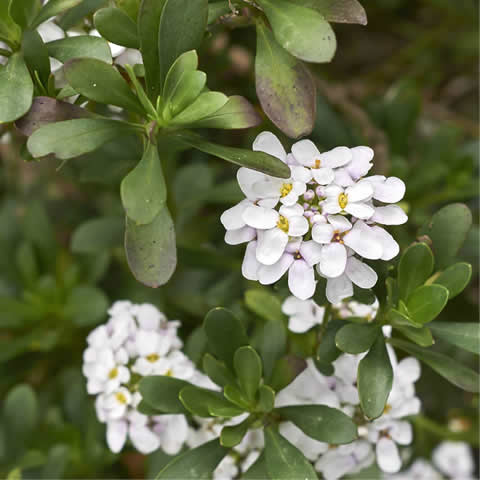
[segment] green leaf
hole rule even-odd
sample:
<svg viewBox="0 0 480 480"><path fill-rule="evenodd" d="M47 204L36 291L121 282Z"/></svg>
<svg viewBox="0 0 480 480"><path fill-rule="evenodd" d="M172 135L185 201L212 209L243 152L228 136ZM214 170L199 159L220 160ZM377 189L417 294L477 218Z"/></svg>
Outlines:
<svg viewBox="0 0 480 480"><path fill-rule="evenodd" d="M286 318L282 311L280 300L266 289L250 289L245 294L245 303L249 309L263 319L277 322L281 322Z"/></svg>
<svg viewBox="0 0 480 480"><path fill-rule="evenodd" d="M124 227L124 220L119 217L101 217L86 221L79 226L73 233L71 240L71 250L75 253L81 253L92 254L104 252L121 245L123 241Z"/></svg>
<svg viewBox="0 0 480 480"><path fill-rule="evenodd" d="M38 12L41 6L41 2L38 0L14 0L9 2L9 13L11 17L22 29L22 30L26 30L35 16Z"/></svg>
<svg viewBox="0 0 480 480"><path fill-rule="evenodd" d="M48 50L37 31L23 31L22 42L22 50L24 57L26 63L32 73L37 72L38 77L44 87L47 85L50 72L50 66Z"/></svg>
<svg viewBox="0 0 480 480"><path fill-rule="evenodd" d="M16 248L15 255L16 265L24 283L31 286L37 279L39 274L39 268L35 253L31 243L24 241ZM3 315L3 309L2 312Z"/></svg>
<svg viewBox="0 0 480 480"><path fill-rule="evenodd" d="M0 38L10 43L19 44L21 39L21 28L14 21L11 16L9 12L9 7L12 2L8 1L2 1L0 4Z"/></svg>
<svg viewBox="0 0 480 480"><path fill-rule="evenodd" d="M363 25L367 25L367 16L365 11L361 4L356 0L296 0L296 3L308 8L316 10L324 16L326 20L330 22L347 23L354 23Z"/></svg>
<svg viewBox="0 0 480 480"><path fill-rule="evenodd" d="M196 71L198 67L198 56L196 50L190 50L180 55L171 66L167 74L163 87L162 99L165 104L169 104L173 95L181 83L184 76L188 73Z"/></svg>
<svg viewBox="0 0 480 480"><path fill-rule="evenodd" d="M233 13L227 0L209 2L208 9L208 25L212 24L219 18L224 15Z"/></svg>
<svg viewBox="0 0 480 480"><path fill-rule="evenodd" d="M258 0L259 4L263 9L269 21L276 39L283 48L299 59L309 62L321 63L331 61L335 53L336 47L336 41L335 34L326 19L315 10L284 0Z"/></svg>
<svg viewBox="0 0 480 480"><path fill-rule="evenodd" d="M331 444L344 444L349 443L357 438L357 427L351 418L340 410L323 405L296 405L279 408L275 410L283 417L292 422L303 431L306 435L319 441Z"/></svg>
<svg viewBox="0 0 480 480"><path fill-rule="evenodd" d="M433 339L432 334L429 328L425 327L420 328L405 326L400 327L396 327L402 334L410 340L423 347L430 347L433 343Z"/></svg>
<svg viewBox="0 0 480 480"><path fill-rule="evenodd" d="M470 281L472 272L472 266L467 263L457 263L452 265L442 272L435 279L433 283L435 284L442 285L448 289L449 293L449 300L453 298L462 292Z"/></svg>
<svg viewBox="0 0 480 480"><path fill-rule="evenodd" d="M159 73L160 85L163 85L167 74L170 68L177 58L183 53L192 50L196 50L201 45L207 25L208 11L208 0L167 0L164 5L161 16L158 33L158 47L160 68Z"/></svg>
<svg viewBox="0 0 480 480"><path fill-rule="evenodd" d="M31 23L30 28L35 28L52 17L54 17L60 13L61 13L80 4L81 0L49 0L41 9L35 17Z"/></svg>
<svg viewBox="0 0 480 480"><path fill-rule="evenodd" d="M242 480L252 480L267 479L269 478L267 470L265 456L264 451L262 451L257 459L251 466L242 476Z"/></svg>
<svg viewBox="0 0 480 480"><path fill-rule="evenodd" d="M16 445L20 445L27 440L30 435L32 434L38 419L38 405L36 395L33 389L28 384L19 384L12 388L8 393L3 404L3 424L6 429L7 437L11 442L15 442Z"/></svg>
<svg viewBox="0 0 480 480"><path fill-rule="evenodd" d="M180 401L179 395L182 389L192 384L180 379L168 376L159 376L155 375L142 378L139 383L139 391L142 395L142 399L151 407L162 413L171 414L184 414L188 412Z"/></svg>
<svg viewBox="0 0 480 480"><path fill-rule="evenodd" d="M169 103L166 104L164 113L169 119L178 115L186 109L185 118L195 116L195 124L197 124L197 118L210 116L210 111L214 113L226 103L225 98L215 92L205 92L216 95L198 98L205 87L207 78L205 73L197 70L185 72L176 88L172 93ZM210 98L212 99L212 103L208 104ZM188 122L179 122L182 123L190 123ZM199 102L194 104L197 100ZM192 107L187 109L190 105Z"/></svg>
<svg viewBox="0 0 480 480"><path fill-rule="evenodd" d="M251 421L249 417L239 424L232 426L224 426L221 432L220 437L220 444L226 447L231 448L239 444L247 432Z"/></svg>
<svg viewBox="0 0 480 480"><path fill-rule="evenodd" d="M67 298L65 306L65 314L73 320L74 324L81 327L94 325L105 317L109 304L108 300L104 293L96 287L84 285L80 285L75 287L70 293Z"/></svg>
<svg viewBox="0 0 480 480"><path fill-rule="evenodd" d="M218 416L230 418L242 414L245 410L239 408L228 400L220 393L215 391L193 386L187 386L181 390L179 397L186 409L193 414L202 417L207 417Z"/></svg>
<svg viewBox="0 0 480 480"><path fill-rule="evenodd" d="M252 403L247 399L239 388L234 384L229 384L224 387L224 396L231 402L243 410L247 411L252 409Z"/></svg>
<svg viewBox="0 0 480 480"><path fill-rule="evenodd" d="M412 245L403 253L398 266L398 279L399 295L402 300L407 300L410 294L418 287L424 284L431 274L433 270L434 261L432 252L428 246L424 243L416 243Z"/></svg>
<svg viewBox="0 0 480 480"><path fill-rule="evenodd" d="M277 158L262 152L223 146L206 141L202 137L191 132L181 132L174 135L180 142L195 148L203 152L219 157L232 163L265 173L266 174L281 178L289 178L290 174L290 168Z"/></svg>
<svg viewBox="0 0 480 480"><path fill-rule="evenodd" d="M253 339L254 346L258 351L262 359L265 379L267 380L271 377L276 361L286 352L287 334L285 324L277 319L278 320L269 320L258 327L258 330Z"/></svg>
<svg viewBox="0 0 480 480"><path fill-rule="evenodd" d="M337 359L341 352L337 347L335 341L336 335L339 330L347 324L347 322L342 320L335 320L329 322L317 349L315 361L324 364L330 364Z"/></svg>
<svg viewBox="0 0 480 480"><path fill-rule="evenodd" d="M270 381L269 382L273 389L278 392L288 385L307 367L307 363L303 358L290 354L279 359L274 366Z"/></svg>
<svg viewBox="0 0 480 480"><path fill-rule="evenodd" d="M152 222L146 225L138 225L127 217L126 221L125 244L125 248L128 264L133 274L137 280L146 285L155 288L165 284L171 277L175 270L177 261L176 252L176 244L174 226L169 211L165 205Z"/></svg>
<svg viewBox="0 0 480 480"><path fill-rule="evenodd" d="M68 61L64 66L64 70L68 82L77 92L94 101L106 104L112 104L143 115L145 113L143 107L126 82L116 68L100 60L88 58L79 58Z"/></svg>
<svg viewBox="0 0 480 480"><path fill-rule="evenodd" d="M416 324L423 325L431 321L439 315L447 303L449 294L447 288L440 285L425 285L418 288L411 294L407 303L407 307L410 317Z"/></svg>
<svg viewBox="0 0 480 480"><path fill-rule="evenodd" d="M251 128L260 124L262 120L260 116L252 105L243 96L232 96L228 98L227 103L217 111L207 117L196 122L196 127L201 128L232 129L238 129Z"/></svg>
<svg viewBox="0 0 480 480"><path fill-rule="evenodd" d="M344 352L352 354L358 354L369 350L379 333L379 327L376 325L360 324L350 323L339 330L336 335L335 342L337 347Z"/></svg>
<svg viewBox="0 0 480 480"><path fill-rule="evenodd" d="M226 104L228 97L222 93L210 91L200 94L197 99L172 119L169 123L173 125L191 125L196 123L196 121L209 116L217 111ZM199 84L194 87L188 84L188 88L194 88L196 92L199 90L200 84Z"/></svg>
<svg viewBox="0 0 480 480"><path fill-rule="evenodd" d="M125 13L118 8L109 7L98 10L94 16L94 23L96 28L101 35L110 42L130 48L139 49L139 42L136 23Z"/></svg>
<svg viewBox="0 0 480 480"><path fill-rule="evenodd" d="M255 64L256 92L263 110L274 124L283 132L291 138L297 138L310 134L314 125L316 114L316 87L312 75L306 66L279 46L275 40L272 33L263 22L257 20L257 46Z"/></svg>
<svg viewBox="0 0 480 480"><path fill-rule="evenodd" d="M318 478L311 464L300 451L282 436L278 432L274 427L271 426L266 428L264 432L265 438L265 456L267 469L269 477L276 480L290 480L294 479L311 480L315 480Z"/></svg>
<svg viewBox="0 0 480 480"><path fill-rule="evenodd" d="M235 352L241 347L249 343L243 324L228 310L223 308L215 308L208 312L205 318L204 325L204 329L208 339L209 350L219 359L225 362L228 367L233 369Z"/></svg>
<svg viewBox="0 0 480 480"><path fill-rule="evenodd" d="M26 113L29 109L32 103L33 91L33 84L30 75L23 58L20 53L15 53L10 57L6 66L0 68L0 123L12 122Z"/></svg>
<svg viewBox="0 0 480 480"><path fill-rule="evenodd" d="M472 221L472 215L467 205L456 203L445 206L433 215L431 220L420 229L419 235L427 235L432 240L432 249L435 256L437 267L442 269L452 264L459 250L463 244L467 234L471 227Z"/></svg>
<svg viewBox="0 0 480 480"><path fill-rule="evenodd" d="M387 399L391 390L393 381L393 371L386 348L383 335L378 335L375 342L369 352L359 363L357 380L360 400L363 412L370 420L378 417L383 414Z"/></svg>
<svg viewBox="0 0 480 480"><path fill-rule="evenodd" d="M222 459L228 453L229 449L220 445L218 439L214 439L194 449L185 452L177 456L161 470L156 478L158 480L187 479L187 478L207 480L213 478L213 472Z"/></svg>
<svg viewBox="0 0 480 480"><path fill-rule="evenodd" d="M147 94L155 105L157 98L161 91L160 76L159 51L158 43L159 33L159 25L161 16L166 0L142 0L138 16L138 32L140 43L140 48L142 55L145 68L145 74Z"/></svg>
<svg viewBox="0 0 480 480"><path fill-rule="evenodd" d="M62 478L67 467L70 457L70 446L63 444L58 444L51 447L48 453L47 461L43 467L42 472L42 478L47 480L48 479L57 479Z"/></svg>
<svg viewBox="0 0 480 480"><path fill-rule="evenodd" d="M262 373L262 363L260 358L256 351L250 346L242 346L234 353L234 366L240 386L250 400L254 399L261 381Z"/></svg>
<svg viewBox="0 0 480 480"><path fill-rule="evenodd" d="M8 474L6 478L6 480L21 480L22 478L22 473L20 468L13 468Z"/></svg>
<svg viewBox="0 0 480 480"><path fill-rule="evenodd" d="M144 153L141 160L136 166L124 179L121 184L121 195L123 206L129 218L137 224L140 225L151 223L165 204L167 195L166 186L158 153L157 145L148 142Z"/></svg>
<svg viewBox="0 0 480 480"><path fill-rule="evenodd" d="M128 135L136 132L128 124L118 121L106 119L93 119L77 119L47 124L36 130L30 137L27 142L27 147L33 157L43 157L53 152L60 159L69 159L95 150L104 144L116 138Z"/></svg>
<svg viewBox="0 0 480 480"><path fill-rule="evenodd" d="M217 360L210 354L206 353L203 358L203 369L205 372L214 383L220 386L224 386L228 384L236 384L236 379L224 363Z"/></svg>
<svg viewBox="0 0 480 480"><path fill-rule="evenodd" d="M26 136L31 136L33 132L42 126L51 123L65 120L88 117L90 115L88 111L82 108L67 102L60 101L50 97L39 96L34 98L30 109L27 114L22 117L15 122L15 126Z"/></svg>
<svg viewBox="0 0 480 480"><path fill-rule="evenodd" d="M273 410L274 406L275 398L275 391L269 386L264 384L259 387L258 394L257 410L267 413Z"/></svg>
<svg viewBox="0 0 480 480"><path fill-rule="evenodd" d="M480 323L452 322L432 322L429 326L436 338L438 338L470 352L480 355Z"/></svg>
<svg viewBox="0 0 480 480"><path fill-rule="evenodd" d="M85 57L98 60L110 64L112 63L112 58L110 49L108 43L105 39L89 35L80 35L73 37L68 37L52 41L46 44L49 55L64 63L72 59L80 57Z"/></svg>
<svg viewBox="0 0 480 480"><path fill-rule="evenodd" d="M56 21L60 27L67 31L74 27L83 21L85 17L86 17L93 13L100 8L103 7L108 0L83 0L80 4L74 7L60 17Z"/></svg>
<svg viewBox="0 0 480 480"><path fill-rule="evenodd" d="M471 369L453 360L451 356L447 356L430 350L426 350L408 342L397 339L390 339L390 343L395 347L399 348L409 354L414 356L429 366L440 375L456 386L464 390L475 393L479 393L479 377L477 373Z"/></svg>

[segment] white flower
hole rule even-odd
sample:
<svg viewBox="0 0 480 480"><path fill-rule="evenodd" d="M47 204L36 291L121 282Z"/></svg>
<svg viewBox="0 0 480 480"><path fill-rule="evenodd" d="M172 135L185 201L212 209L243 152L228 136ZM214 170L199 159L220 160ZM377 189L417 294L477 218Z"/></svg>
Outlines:
<svg viewBox="0 0 480 480"><path fill-rule="evenodd" d="M132 403L132 396L129 390L125 387L121 387L111 393L100 394L97 408L101 409L107 421L120 419L126 415L128 406Z"/></svg>
<svg viewBox="0 0 480 480"><path fill-rule="evenodd" d="M189 432L189 425L184 415L173 414L171 415L166 415L154 416L153 419L154 423L153 430L158 437L162 449L169 455L176 455L180 451L188 436Z"/></svg>
<svg viewBox="0 0 480 480"><path fill-rule="evenodd" d="M406 188L405 183L400 179L396 177L387 177L380 175L375 175L373 176L369 176L366 180L371 183L374 189L373 197L374 199L384 203L398 203L404 196Z"/></svg>
<svg viewBox="0 0 480 480"><path fill-rule="evenodd" d="M328 214L347 213L355 217L362 219L369 219L374 214L375 210L368 202L373 196L374 190L371 184L367 180L362 180L344 189L337 185L330 185L324 189L326 198L322 205L323 211Z"/></svg>
<svg viewBox="0 0 480 480"><path fill-rule="evenodd" d="M425 460L420 458L416 460L409 468L403 472L393 475L384 475L384 480L443 480L442 475L435 470L430 463Z"/></svg>
<svg viewBox="0 0 480 480"><path fill-rule="evenodd" d="M301 300L294 296L290 296L282 303L282 312L289 316L288 327L292 332L299 333L303 333L309 330L316 325L320 325L323 321L325 309L324 307L320 307L312 300Z"/></svg>
<svg viewBox="0 0 480 480"><path fill-rule="evenodd" d="M213 473L213 480L232 480L236 478L239 470L235 460L231 455L226 455L222 460L216 468Z"/></svg>
<svg viewBox="0 0 480 480"><path fill-rule="evenodd" d="M370 321L376 317L379 306L378 298L375 298L375 301L370 305L360 303L356 301L350 301L335 305L335 307L337 310L337 314L340 318L359 317L363 317Z"/></svg>
<svg viewBox="0 0 480 480"><path fill-rule="evenodd" d="M334 183L343 187L353 185L358 180L366 175L373 165L371 161L373 159L374 153L371 148L364 146L359 146L349 149L352 156L351 162L344 167L336 169Z"/></svg>
<svg viewBox="0 0 480 480"><path fill-rule="evenodd" d="M463 442L459 442L445 441L435 448L433 452L432 458L435 465L443 474L447 475L453 479L464 480L473 479L475 469L475 465L470 447L469 445Z"/></svg>
<svg viewBox="0 0 480 480"><path fill-rule="evenodd" d="M305 434L291 422L282 422L279 426L279 431L286 439L300 450L307 459L313 462L317 460L321 454L325 453L329 449L328 443L321 442L310 437Z"/></svg>

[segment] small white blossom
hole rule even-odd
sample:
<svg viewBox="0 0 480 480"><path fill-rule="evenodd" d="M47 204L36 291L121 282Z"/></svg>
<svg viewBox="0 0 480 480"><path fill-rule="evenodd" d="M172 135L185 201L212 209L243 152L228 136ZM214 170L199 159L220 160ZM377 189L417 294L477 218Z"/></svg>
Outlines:
<svg viewBox="0 0 480 480"><path fill-rule="evenodd" d="M434 464L442 473L450 478L457 480L473 480L474 477L475 465L471 449L467 443L459 442L445 441L435 448L432 455L432 459Z"/></svg>
<svg viewBox="0 0 480 480"><path fill-rule="evenodd" d="M303 333L309 330L316 325L320 325L323 321L325 309L324 307L320 307L312 300L301 300L294 296L291 296L286 299L282 305L282 312L289 316L288 329L295 333Z"/></svg>

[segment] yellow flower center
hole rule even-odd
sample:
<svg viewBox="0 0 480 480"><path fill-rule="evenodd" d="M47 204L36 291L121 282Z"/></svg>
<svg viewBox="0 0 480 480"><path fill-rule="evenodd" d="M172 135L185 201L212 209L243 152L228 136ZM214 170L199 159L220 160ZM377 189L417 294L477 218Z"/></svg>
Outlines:
<svg viewBox="0 0 480 480"><path fill-rule="evenodd" d="M149 362L153 363L157 361L159 359L159 355L157 354L150 354L146 356L146 358Z"/></svg>
<svg viewBox="0 0 480 480"><path fill-rule="evenodd" d="M170 369L169 368L165 374L166 376L171 377L173 376L173 371Z"/></svg>
<svg viewBox="0 0 480 480"><path fill-rule="evenodd" d="M286 233L288 233L289 225L288 219L283 216L280 215L277 225L278 228Z"/></svg>
<svg viewBox="0 0 480 480"><path fill-rule="evenodd" d="M320 159L316 159L315 162L314 167L315 169L319 169L321 166L321 161Z"/></svg>
<svg viewBox="0 0 480 480"><path fill-rule="evenodd" d="M384 409L384 412L382 413L386 414L390 412L392 408L393 407L389 404L387 404Z"/></svg>
<svg viewBox="0 0 480 480"><path fill-rule="evenodd" d="M127 399L125 395L121 392L117 392L115 395L116 398L118 402L122 404L126 404L127 403Z"/></svg>
<svg viewBox="0 0 480 480"><path fill-rule="evenodd" d="M291 191L293 187L294 186L290 183L283 183L281 189L280 187L280 191L281 197L284 197L288 195Z"/></svg>
<svg viewBox="0 0 480 480"><path fill-rule="evenodd" d="M109 379L113 379L117 377L118 373L118 369L116 367L109 371L108 377Z"/></svg>
<svg viewBox="0 0 480 480"><path fill-rule="evenodd" d="M347 206L348 202L348 195L344 194L346 193L341 193L340 195L339 193L338 200L339 206L343 209Z"/></svg>

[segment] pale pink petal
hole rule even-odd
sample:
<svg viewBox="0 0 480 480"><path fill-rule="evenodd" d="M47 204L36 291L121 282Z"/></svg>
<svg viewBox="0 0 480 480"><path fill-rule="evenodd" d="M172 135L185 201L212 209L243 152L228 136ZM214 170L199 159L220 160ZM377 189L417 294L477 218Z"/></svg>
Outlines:
<svg viewBox="0 0 480 480"><path fill-rule="evenodd" d="M280 279L290 267L294 260L293 255L286 253L279 260L279 261L272 265L261 265L258 271L258 278L260 283L266 285L274 283Z"/></svg>
<svg viewBox="0 0 480 480"><path fill-rule="evenodd" d="M313 268L307 264L307 262L303 260L295 260L289 269L288 282L289 288L293 295L302 300L305 300L313 296L315 289L315 277Z"/></svg>
<svg viewBox="0 0 480 480"><path fill-rule="evenodd" d="M278 138L271 132L266 131L259 134L254 141L252 149L255 151L261 151L274 156L281 160L285 162L287 154L284 148Z"/></svg>
<svg viewBox="0 0 480 480"><path fill-rule="evenodd" d="M353 283L361 288L367 289L372 287L377 283L378 277L375 271L369 266L354 257L349 257L347 261L345 273Z"/></svg>
<svg viewBox="0 0 480 480"><path fill-rule="evenodd" d="M340 276L345 270L347 258L347 252L344 246L339 243L331 243L324 246L321 253L321 257L319 265L320 273L328 278L334 278Z"/></svg>
<svg viewBox="0 0 480 480"><path fill-rule="evenodd" d="M278 261L282 255L288 242L288 235L277 227L272 229L258 232L258 236L256 254L257 260L264 265L272 265Z"/></svg>
<svg viewBox="0 0 480 480"><path fill-rule="evenodd" d="M264 229L269 229L275 227L279 218L279 214L275 210L262 207L254 205L249 205L244 211L242 215L243 221L249 226L253 228Z"/></svg>

